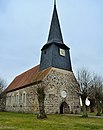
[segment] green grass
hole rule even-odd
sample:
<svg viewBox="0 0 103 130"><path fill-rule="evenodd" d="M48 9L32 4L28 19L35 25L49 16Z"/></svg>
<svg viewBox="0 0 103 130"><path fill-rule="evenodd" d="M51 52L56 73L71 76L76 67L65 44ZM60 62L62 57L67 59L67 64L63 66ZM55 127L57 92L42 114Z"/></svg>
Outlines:
<svg viewBox="0 0 103 130"><path fill-rule="evenodd" d="M76 116L77 117L65 115L48 115L48 119L42 120L38 120L36 117L36 115L30 114L14 113L4 112L0 112L0 130L103 130L103 119L95 118L84 118Z"/></svg>

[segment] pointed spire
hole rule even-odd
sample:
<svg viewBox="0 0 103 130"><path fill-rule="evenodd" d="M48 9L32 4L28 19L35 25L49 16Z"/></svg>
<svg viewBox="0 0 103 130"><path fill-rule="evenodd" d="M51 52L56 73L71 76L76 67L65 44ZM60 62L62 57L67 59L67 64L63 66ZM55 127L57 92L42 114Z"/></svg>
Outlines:
<svg viewBox="0 0 103 130"><path fill-rule="evenodd" d="M58 15L56 7L56 0L54 0L54 8L52 18L51 24L50 28L49 33L47 44L50 43L54 42L59 43L61 43L62 45L63 41L60 25Z"/></svg>

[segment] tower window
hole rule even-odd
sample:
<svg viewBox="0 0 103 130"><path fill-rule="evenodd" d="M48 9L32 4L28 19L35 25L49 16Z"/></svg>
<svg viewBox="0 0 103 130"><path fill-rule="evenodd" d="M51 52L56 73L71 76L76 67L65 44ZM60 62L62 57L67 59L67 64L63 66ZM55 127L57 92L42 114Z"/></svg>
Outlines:
<svg viewBox="0 0 103 130"><path fill-rule="evenodd" d="M44 51L44 54L46 54L46 51Z"/></svg>

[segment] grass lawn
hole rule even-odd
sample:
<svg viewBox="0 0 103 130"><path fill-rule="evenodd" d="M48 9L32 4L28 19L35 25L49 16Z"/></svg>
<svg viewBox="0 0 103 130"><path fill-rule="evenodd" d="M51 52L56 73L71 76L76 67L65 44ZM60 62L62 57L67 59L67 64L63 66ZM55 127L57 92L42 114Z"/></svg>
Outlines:
<svg viewBox="0 0 103 130"><path fill-rule="evenodd" d="M36 117L36 115L30 114L14 113L4 112L0 112L0 130L103 130L103 117L102 119L96 118L84 118L76 116L76 117L65 115L48 115L48 119L44 120L38 120Z"/></svg>

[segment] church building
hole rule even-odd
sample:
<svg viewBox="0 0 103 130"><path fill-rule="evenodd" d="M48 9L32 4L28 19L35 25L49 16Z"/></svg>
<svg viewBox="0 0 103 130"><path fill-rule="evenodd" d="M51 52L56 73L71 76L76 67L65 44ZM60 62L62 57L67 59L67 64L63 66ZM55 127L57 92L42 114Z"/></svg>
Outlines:
<svg viewBox="0 0 103 130"><path fill-rule="evenodd" d="M39 109L39 105L38 101L37 90L38 87L42 86L44 87L45 97L44 103L45 109L46 114L52 114L59 113L57 114L70 113L79 113L80 111L80 101L77 92L79 90L79 86L77 81L74 75L72 68L70 54L70 48L65 44L64 43L61 30L57 11L56 2L54 2L54 6L52 18L49 32L48 39L45 45L42 47L41 51L41 55L40 64L15 77L15 78L6 89L6 110L8 111L23 112L31 112L38 113Z"/></svg>

